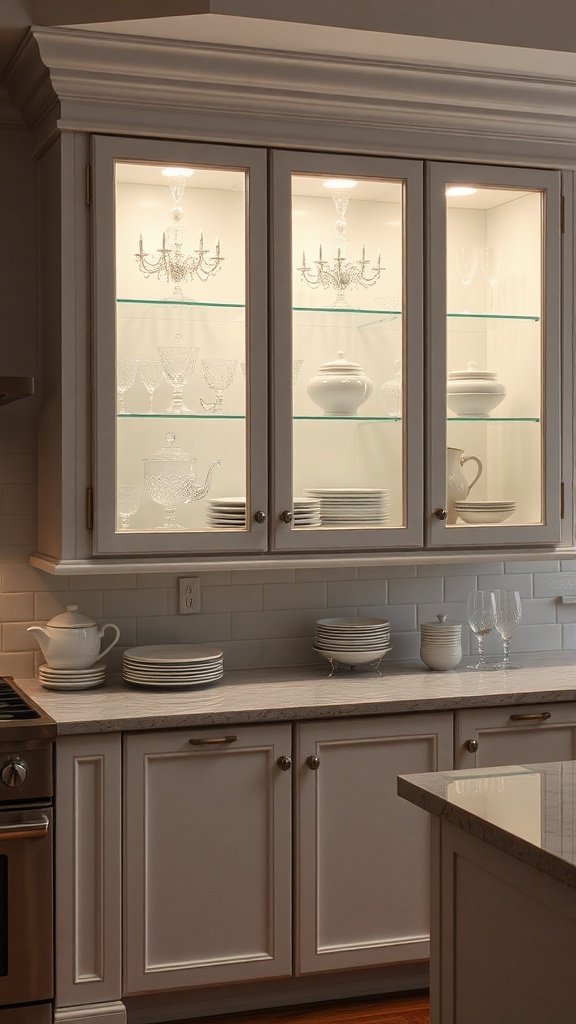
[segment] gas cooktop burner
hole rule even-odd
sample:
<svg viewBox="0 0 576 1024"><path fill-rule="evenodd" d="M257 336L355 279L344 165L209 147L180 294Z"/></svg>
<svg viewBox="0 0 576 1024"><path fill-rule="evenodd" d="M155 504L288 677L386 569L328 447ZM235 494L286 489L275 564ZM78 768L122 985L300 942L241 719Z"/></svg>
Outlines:
<svg viewBox="0 0 576 1024"><path fill-rule="evenodd" d="M12 677L0 676L0 740L7 739L5 732L9 727L18 729L20 739L31 737L53 736L55 732L55 724L52 719L17 687Z"/></svg>
<svg viewBox="0 0 576 1024"><path fill-rule="evenodd" d="M4 677L0 677L0 722L5 721L28 719L36 719L40 717L39 712L29 705L20 693L16 692Z"/></svg>

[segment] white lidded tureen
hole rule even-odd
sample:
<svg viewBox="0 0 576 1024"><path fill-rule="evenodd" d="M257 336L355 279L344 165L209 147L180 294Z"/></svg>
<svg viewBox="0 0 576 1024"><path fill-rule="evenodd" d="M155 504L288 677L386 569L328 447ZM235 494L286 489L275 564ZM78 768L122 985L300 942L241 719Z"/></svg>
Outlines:
<svg viewBox="0 0 576 1024"><path fill-rule="evenodd" d="M324 415L355 416L360 405L367 401L373 390L373 381L365 374L361 365L347 360L343 351L338 351L337 359L321 365L316 375L308 381L307 390L312 400L324 411Z"/></svg>
<svg viewBox="0 0 576 1024"><path fill-rule="evenodd" d="M45 627L35 625L27 628L35 636L49 667L59 669L87 669L104 656L119 639L120 631L116 625L108 623L101 628L90 618L78 612L78 605L72 604L66 607L66 611L57 615L48 622ZM114 639L101 651L101 640L107 629L115 631Z"/></svg>
<svg viewBox="0 0 576 1024"><path fill-rule="evenodd" d="M449 409L459 416L486 416L503 401L506 396L506 389L504 385L496 380L497 374L491 371L478 369L476 362L468 362L466 370L456 370L448 373L447 392L447 404Z"/></svg>

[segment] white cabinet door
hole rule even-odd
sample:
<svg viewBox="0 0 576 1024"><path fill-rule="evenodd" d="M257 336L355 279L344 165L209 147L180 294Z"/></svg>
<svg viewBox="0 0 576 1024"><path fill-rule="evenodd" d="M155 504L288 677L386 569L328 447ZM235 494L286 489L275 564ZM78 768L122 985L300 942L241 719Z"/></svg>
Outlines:
<svg viewBox="0 0 576 1024"><path fill-rule="evenodd" d="M516 764L528 764L552 761L573 760L576 756L576 703L551 703L471 709L455 712L455 768L477 768Z"/></svg>
<svg viewBox="0 0 576 1024"><path fill-rule="evenodd" d="M284 976L291 974L291 770L282 770L277 759L291 755L291 726L284 724L151 732L128 735L125 739L125 993L131 993Z"/></svg>
<svg viewBox="0 0 576 1024"><path fill-rule="evenodd" d="M429 951L429 817L397 797L398 774L449 770L452 766L453 714L441 712L298 724L294 764L297 799L296 817L297 867L296 929L299 974L413 960L426 959Z"/></svg>

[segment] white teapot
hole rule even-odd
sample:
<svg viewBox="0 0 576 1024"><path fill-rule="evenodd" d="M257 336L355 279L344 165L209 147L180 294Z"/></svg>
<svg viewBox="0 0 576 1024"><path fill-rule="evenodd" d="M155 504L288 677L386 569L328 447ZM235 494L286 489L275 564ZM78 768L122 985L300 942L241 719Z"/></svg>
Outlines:
<svg viewBox="0 0 576 1024"><path fill-rule="evenodd" d="M66 611L57 615L48 622L45 627L35 625L27 628L35 636L49 667L60 669L86 669L102 658L117 642L121 633L116 625L108 623L99 629L96 623L77 611L77 605L72 604L66 607ZM101 651L101 640L107 628L115 631L115 638Z"/></svg>

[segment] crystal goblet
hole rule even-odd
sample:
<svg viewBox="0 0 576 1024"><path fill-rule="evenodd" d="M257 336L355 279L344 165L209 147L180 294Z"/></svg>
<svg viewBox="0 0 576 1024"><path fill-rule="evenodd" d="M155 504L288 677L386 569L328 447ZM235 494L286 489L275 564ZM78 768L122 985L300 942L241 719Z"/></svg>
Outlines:
<svg viewBox="0 0 576 1024"><path fill-rule="evenodd" d="M173 415L192 414L193 410L189 409L183 402L183 389L193 374L195 369L197 357L199 351L198 347L180 346L163 346L158 348L163 372L166 379L171 385L173 389L173 396L172 401L166 412Z"/></svg>
<svg viewBox="0 0 576 1024"><path fill-rule="evenodd" d="M505 669L520 667L510 665L510 658L509 653L510 641L518 626L521 618L521 602L519 592L499 590L495 592L496 612L496 628L503 640L504 654L503 662L497 667Z"/></svg>
<svg viewBox="0 0 576 1024"><path fill-rule="evenodd" d="M128 519L137 512L140 506L141 498L141 486L137 485L119 485L117 495L117 508L118 514L121 520L121 529L128 529Z"/></svg>
<svg viewBox="0 0 576 1024"><path fill-rule="evenodd" d="M494 287L501 267L502 259L502 249L498 246L492 246L481 248L479 252L480 264L480 268L483 278L488 284L490 289L489 312L493 313L494 293Z"/></svg>
<svg viewBox="0 0 576 1024"><path fill-rule="evenodd" d="M299 377L300 372L304 361L303 359L293 359L293 375L292 379L293 385L295 385Z"/></svg>
<svg viewBox="0 0 576 1024"><path fill-rule="evenodd" d="M485 638L496 625L496 604L494 592L482 591L477 591L469 594L467 601L467 615L469 626L477 637L478 653L478 662L469 668L484 670L489 667L484 659L485 650L484 645Z"/></svg>
<svg viewBox="0 0 576 1024"><path fill-rule="evenodd" d="M148 393L149 401L149 406L146 414L150 415L153 413L153 402L155 390L162 383L164 376L161 362L157 360L140 360L138 364L141 380Z"/></svg>
<svg viewBox="0 0 576 1024"><path fill-rule="evenodd" d="M207 384L215 393L217 399L212 404L200 399L202 407L205 411L217 414L222 414L223 393L232 383L235 375L237 360L229 359L202 359L202 365L205 379Z"/></svg>
<svg viewBox="0 0 576 1024"><path fill-rule="evenodd" d="M118 413L125 413L124 398L125 393L134 385L138 365L138 361L133 359L119 359L117 365L117 370L116 385L119 398Z"/></svg>
<svg viewBox="0 0 576 1024"><path fill-rule="evenodd" d="M470 312L468 305L468 288L476 272L478 264L478 249L470 247L458 247L455 251L454 256L455 268L459 278L464 287L464 313Z"/></svg>

